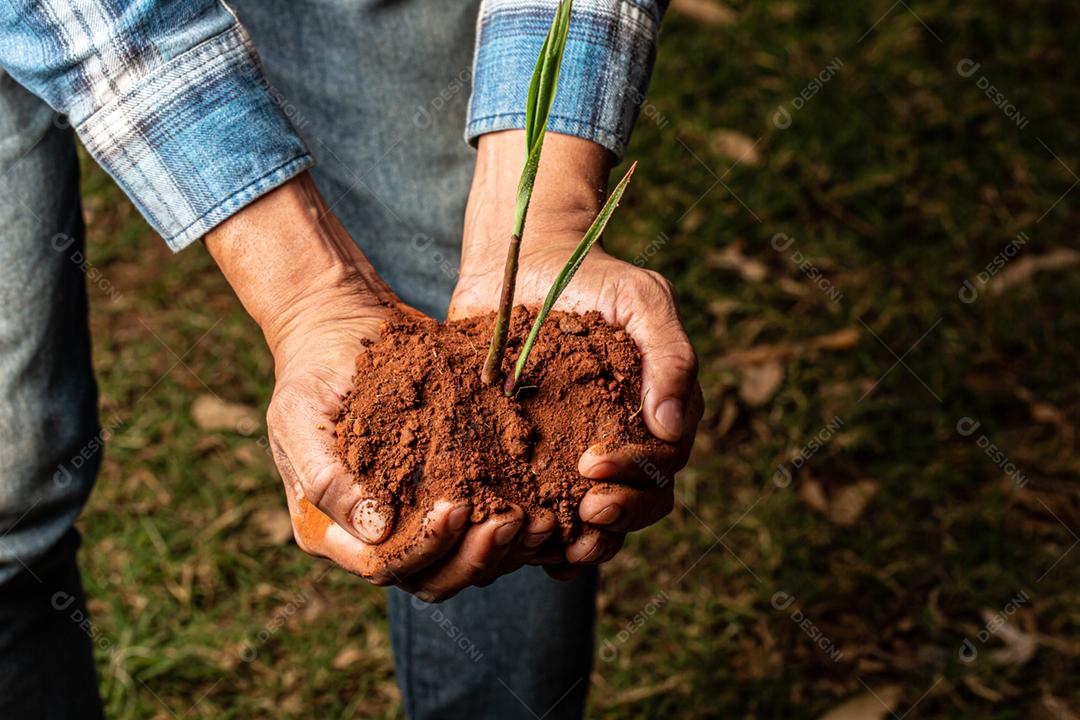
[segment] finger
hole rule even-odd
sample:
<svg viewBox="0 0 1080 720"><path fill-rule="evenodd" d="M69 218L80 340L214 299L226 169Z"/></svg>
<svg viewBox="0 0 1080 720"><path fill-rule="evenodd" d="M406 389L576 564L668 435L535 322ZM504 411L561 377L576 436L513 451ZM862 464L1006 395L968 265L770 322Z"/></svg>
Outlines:
<svg viewBox="0 0 1080 720"><path fill-rule="evenodd" d="M356 538L336 524L330 524L326 531L322 547L323 555L347 569L361 575L374 584L382 586L405 583L413 576L423 571L451 552L464 531L472 508L468 505L455 505L441 500L425 518L418 539L399 556L389 561L379 551Z"/></svg>
<svg viewBox="0 0 1080 720"><path fill-rule="evenodd" d="M402 588L417 595L426 601L441 601L451 597L463 588L493 579L496 570L524 525L524 514L520 508L512 507L511 511L504 513L469 528L456 551L436 566L401 584Z"/></svg>
<svg viewBox="0 0 1080 720"><path fill-rule="evenodd" d="M558 526L556 517L552 511L543 508L530 520L521 536L519 546L522 553L525 557L530 557L538 553L546 541L552 537L554 532Z"/></svg>
<svg viewBox="0 0 1080 720"><path fill-rule="evenodd" d="M700 392L697 382L698 360L680 320L671 286L660 274L649 271L642 271L633 276L634 287L621 289L631 298L631 307L626 316L625 328L638 345L642 358L642 390L644 401L644 416L647 427L655 436L672 443L691 433L696 424L693 405L696 394Z"/></svg>
<svg viewBox="0 0 1080 720"><path fill-rule="evenodd" d="M558 527L557 518L551 510L541 509L530 519L503 559L499 569L499 575L503 574L524 564L535 564L534 558L540 555L551 555L553 542L549 542L553 538Z"/></svg>
<svg viewBox="0 0 1080 720"><path fill-rule="evenodd" d="M472 504L440 500L424 518L416 539L400 556L385 564L385 573L376 579L376 584L402 584L414 576L431 568L447 557L452 557L455 553L455 547L468 531L468 523L472 510Z"/></svg>
<svg viewBox="0 0 1080 720"><path fill-rule="evenodd" d="M267 414L268 427L272 429L270 439L275 461L280 469L286 459L297 477L307 499L340 526L365 542L377 544L388 538L394 528L395 506L387 490L368 483L359 483L338 458L333 456L330 449L336 446L334 426L330 419L337 413L340 397L349 389L342 387L336 376L327 375L302 386L289 385L276 391Z"/></svg>
<svg viewBox="0 0 1080 720"><path fill-rule="evenodd" d="M283 464L283 477L287 501L298 546L309 554L329 559L348 571L361 576L378 585L392 584L427 567L451 550L464 530L472 510L471 505L439 501L422 521L422 529L415 544L401 551L400 556L391 562L384 557L381 551L348 533L324 513L308 501L290 463L286 457Z"/></svg>
<svg viewBox="0 0 1080 720"><path fill-rule="evenodd" d="M561 564L566 562L565 549L562 545L551 549L545 548L540 552L528 559L527 564L534 565L554 565Z"/></svg>
<svg viewBox="0 0 1080 720"><path fill-rule="evenodd" d="M593 487L586 494L579 505L579 516L584 522L602 529L622 533L639 530L655 523L668 515L674 507L674 495L672 487L640 489L620 485L602 484Z"/></svg>
<svg viewBox="0 0 1080 720"><path fill-rule="evenodd" d="M593 527L587 527L582 533L566 550L566 560L573 565L583 565L600 564L612 558L621 548L626 534L613 532Z"/></svg>
<svg viewBox="0 0 1080 720"><path fill-rule="evenodd" d="M579 458L578 471L581 475L590 479L622 483L643 487L664 487L672 482L677 471L684 467L689 457L692 439L686 438L677 443L671 444L656 443L652 445L630 444L604 451L598 446L592 446Z"/></svg>

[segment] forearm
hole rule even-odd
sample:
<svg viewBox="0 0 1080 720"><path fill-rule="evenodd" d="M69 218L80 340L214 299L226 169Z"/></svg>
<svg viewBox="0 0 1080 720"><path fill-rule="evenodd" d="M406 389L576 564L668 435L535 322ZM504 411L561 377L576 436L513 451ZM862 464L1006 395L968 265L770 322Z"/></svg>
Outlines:
<svg viewBox="0 0 1080 720"><path fill-rule="evenodd" d="M269 345L276 356L280 339L288 335L289 327L300 317L318 316L320 306L327 306L335 295L359 309L378 306L384 287L367 260L327 207L308 173L303 173L237 212L206 235L206 246L247 311L262 329Z"/></svg>
<svg viewBox="0 0 1080 720"><path fill-rule="evenodd" d="M614 161L613 155L599 144L574 136L547 132L526 224L524 242L527 250L532 237L542 237L546 246L555 239L571 247L576 243L570 230L588 227L604 202L609 173ZM501 267L513 224L517 187L525 157L524 130L510 130L483 135L479 138L477 159L466 214L462 251L462 268Z"/></svg>

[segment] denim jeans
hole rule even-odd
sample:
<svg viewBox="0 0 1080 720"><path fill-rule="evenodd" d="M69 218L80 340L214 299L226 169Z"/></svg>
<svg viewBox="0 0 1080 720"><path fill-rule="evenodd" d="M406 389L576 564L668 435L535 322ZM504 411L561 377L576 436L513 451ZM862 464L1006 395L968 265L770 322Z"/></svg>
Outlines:
<svg viewBox="0 0 1080 720"><path fill-rule="evenodd" d="M96 418L96 393L90 362L82 257L83 237L73 137L49 108L0 73L0 718L99 718L89 639L73 618L86 616L74 558L78 540L71 526L92 486L99 464L101 437ZM444 317L457 274L464 206L475 157L462 140L477 9L477 0L235 0L232 4L254 38L270 80L281 92L283 106L321 163L313 175L323 194L378 270L406 302L434 316ZM428 605L392 588L389 601L397 677L409 718L573 718L582 716L591 665L596 574L589 571L571 583L556 583L537 568L525 568L483 589L473 588L440 605Z"/></svg>

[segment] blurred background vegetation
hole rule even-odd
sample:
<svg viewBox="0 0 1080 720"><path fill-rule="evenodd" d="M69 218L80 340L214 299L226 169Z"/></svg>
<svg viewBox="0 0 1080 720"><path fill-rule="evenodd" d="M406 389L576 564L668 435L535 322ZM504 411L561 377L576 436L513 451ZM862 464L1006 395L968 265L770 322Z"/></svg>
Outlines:
<svg viewBox="0 0 1080 720"><path fill-rule="evenodd" d="M677 484L678 507L668 521L634 537L604 572L590 715L606 718L883 718L1073 718L1079 715L1080 497L1077 493L1080 339L1080 142L1075 125L1080 103L1080 7L1074 3L994 1L968 7L940 0L824 4L769 1L676 0L664 26L657 71L628 157L642 161L633 189L607 237L609 249L672 277L700 354L708 409L692 462ZM295 550L260 418L271 389L272 365L260 337L202 248L172 256L105 176L85 162L84 183L90 232L94 343L110 449L94 495L79 524L88 538L82 556L98 634L98 662L110 717L399 717L382 593Z"/></svg>

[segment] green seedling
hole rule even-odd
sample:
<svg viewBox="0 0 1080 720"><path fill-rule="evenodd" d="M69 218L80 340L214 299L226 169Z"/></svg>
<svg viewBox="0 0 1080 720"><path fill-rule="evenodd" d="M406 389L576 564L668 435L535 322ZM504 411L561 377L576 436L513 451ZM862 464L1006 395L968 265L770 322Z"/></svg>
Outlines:
<svg viewBox="0 0 1080 720"><path fill-rule="evenodd" d="M567 40L572 0L561 1L540 51L529 86L526 111L526 158L517 189L514 230L509 243L500 298L488 354L482 372L482 381L490 386L499 379L513 307L522 235L538 168L549 115L555 99L562 60ZM531 350L550 311L583 262L588 252L601 236L620 200L636 167L635 162L615 188L553 283L524 343L512 373L504 382L503 391L508 396L515 396L520 389L520 381Z"/></svg>
<svg viewBox="0 0 1080 720"><path fill-rule="evenodd" d="M568 31L572 0L563 0L558 7L553 21L539 53L529 87L526 111L526 159L518 185L515 206L515 222L508 248L501 295L489 350L482 373L482 382L493 385L499 378L512 312L521 240L539 163L549 115L554 102Z"/></svg>
<svg viewBox="0 0 1080 720"><path fill-rule="evenodd" d="M600 237L617 207L637 165L636 161L615 188L588 230L571 255L552 285L524 343L511 376L507 378L504 387L505 394L509 396L515 394L530 353L543 323L558 299L584 261L589 251Z"/></svg>

